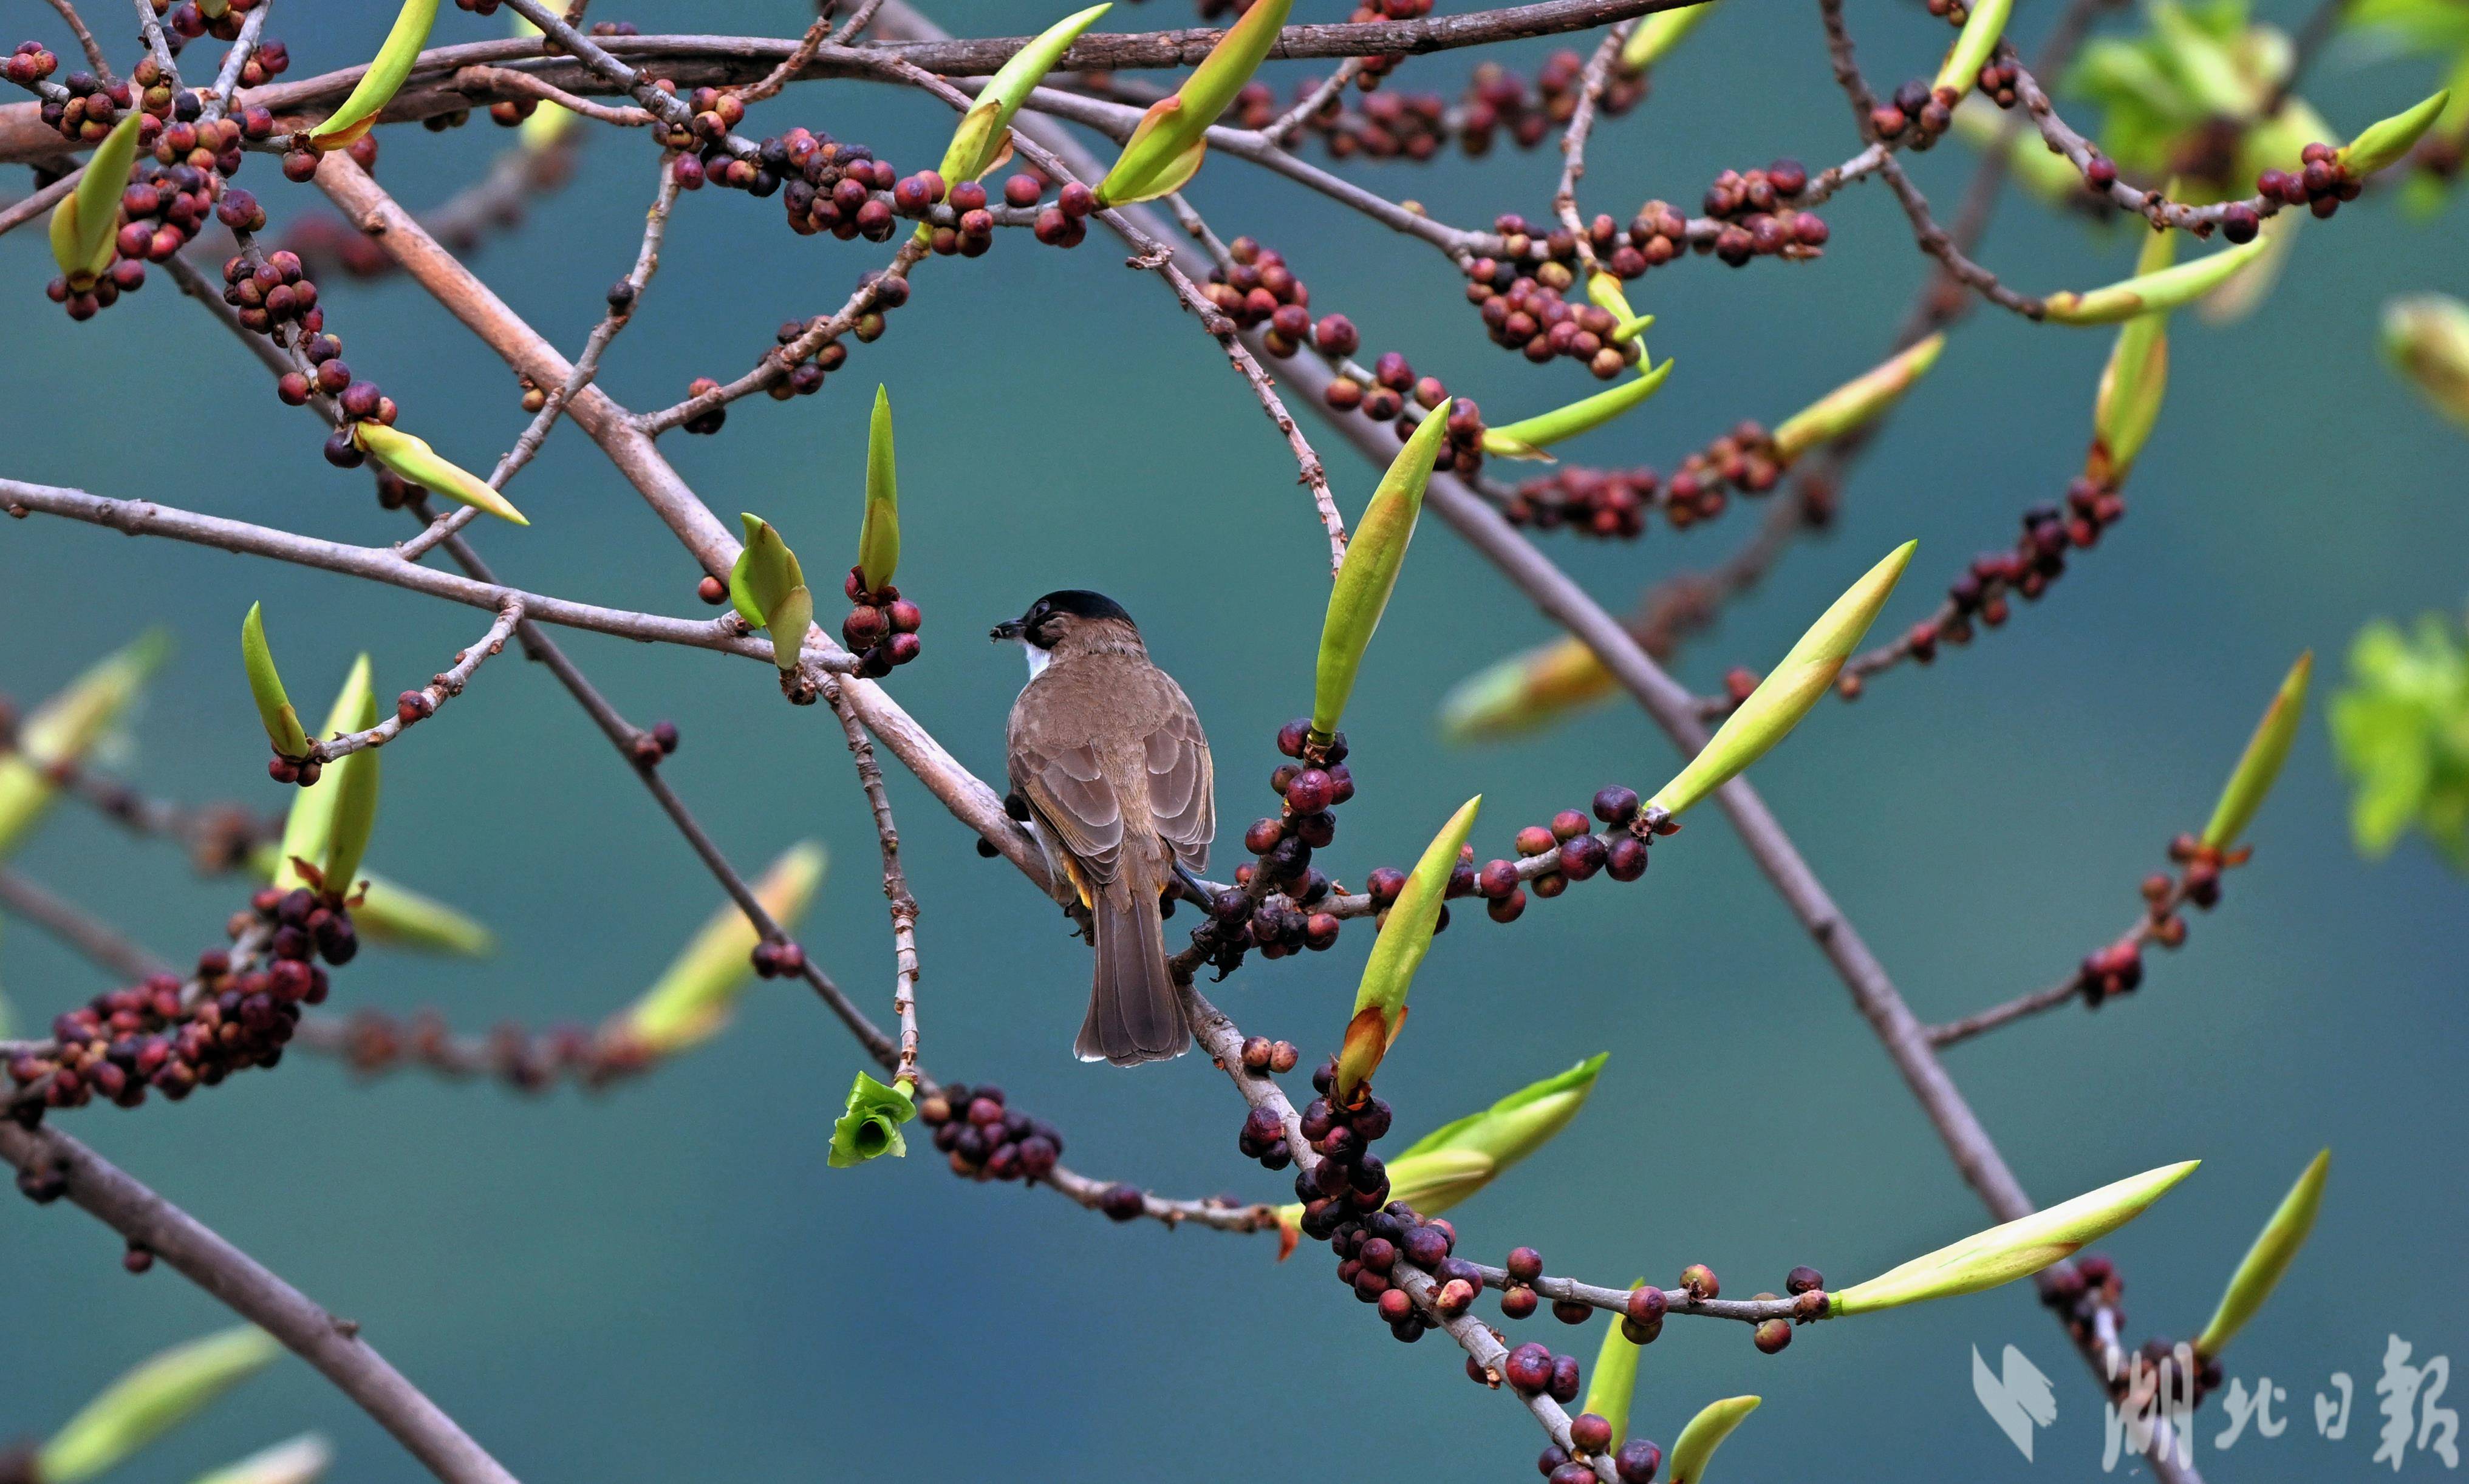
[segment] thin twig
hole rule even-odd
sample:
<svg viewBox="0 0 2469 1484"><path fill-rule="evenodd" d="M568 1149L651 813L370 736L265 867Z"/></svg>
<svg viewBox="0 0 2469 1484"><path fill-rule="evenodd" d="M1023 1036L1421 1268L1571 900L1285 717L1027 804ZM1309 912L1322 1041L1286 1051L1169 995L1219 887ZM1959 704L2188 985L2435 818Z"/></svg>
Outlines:
<svg viewBox="0 0 2469 1484"><path fill-rule="evenodd" d="M5 867L0 867L0 909L33 924L107 971L131 981L169 971L170 967L110 926L30 879Z"/></svg>
<svg viewBox="0 0 2469 1484"><path fill-rule="evenodd" d="M419 696L417 704L408 702L372 727L312 742L309 758L321 764L365 749L381 747L399 737L410 724L433 715L449 699L460 695L485 659L501 651L508 637L523 618L524 606L520 598L509 598L478 643L457 652L453 665L434 676L426 688L406 695Z"/></svg>
<svg viewBox="0 0 2469 1484"><path fill-rule="evenodd" d="M72 32L95 75L107 87L117 80L106 55L81 17L72 0L49 0L50 4Z"/></svg>
<svg viewBox="0 0 2469 1484"><path fill-rule="evenodd" d="M841 685L827 682L822 696L839 719L861 783L873 815L881 859L882 887L888 904L895 961L893 1002L899 1032L897 1060L893 1069L896 1081L918 1082L918 1032L915 1000L920 969L914 930L919 910L900 863L898 833L872 743Z"/></svg>

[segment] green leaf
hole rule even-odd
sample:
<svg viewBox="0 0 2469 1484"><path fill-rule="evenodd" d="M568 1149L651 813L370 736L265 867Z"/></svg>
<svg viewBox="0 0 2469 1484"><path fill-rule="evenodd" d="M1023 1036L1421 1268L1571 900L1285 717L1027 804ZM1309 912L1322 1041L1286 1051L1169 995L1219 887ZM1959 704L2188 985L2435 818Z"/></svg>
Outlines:
<svg viewBox="0 0 2469 1484"><path fill-rule="evenodd" d="M2329 1163L2329 1149L2319 1152L2301 1174L2239 1265L2215 1312L2193 1347L2205 1358L2218 1358L2228 1342L2260 1310L2288 1269L2309 1235L2317 1218Z"/></svg>
<svg viewBox="0 0 2469 1484"><path fill-rule="evenodd" d="M1988 62L2003 34L2013 8L2013 0L1979 0L1972 8L1964 25L1946 57L1931 89L1950 89L1959 97L1974 89L1980 70Z"/></svg>
<svg viewBox="0 0 2469 1484"><path fill-rule="evenodd" d="M966 112L948 146L939 171L948 184L978 179L996 168L1009 153L1008 127L1018 109L1081 34L1112 8L1108 3L1078 11L1049 28L1004 63Z"/></svg>
<svg viewBox="0 0 2469 1484"><path fill-rule="evenodd" d="M751 514L741 514L748 538L730 573L730 596L737 612L752 627L765 628L771 632L776 666L785 673L796 670L805 631L813 617L813 602L797 559L773 527Z"/></svg>
<svg viewBox="0 0 2469 1484"><path fill-rule="evenodd" d="M867 589L877 591L892 582L900 553L896 464L892 418L887 388L879 386L870 420L866 466L866 495L859 544L858 565Z"/></svg>
<svg viewBox="0 0 2469 1484"><path fill-rule="evenodd" d="M45 1484L79 1484L117 1465L154 1440L202 1411L232 1387L262 1370L282 1354L281 1346L262 1330L244 1325L196 1339L161 1352L121 1377L77 1414L40 1449L35 1457L35 1476Z"/></svg>
<svg viewBox="0 0 2469 1484"><path fill-rule="evenodd" d="M481 479L436 454L427 441L375 422L365 421L352 424L356 445L395 474L449 499L476 508L520 526L529 522L503 495Z"/></svg>
<svg viewBox="0 0 2469 1484"><path fill-rule="evenodd" d="M1425 415L1390 465L1354 527L1331 592L1318 655L1311 729L1324 739L1333 735L1356 680L1364 653L1379 625L1412 538L1452 402L1445 400Z"/></svg>
<svg viewBox="0 0 2469 1484"><path fill-rule="evenodd" d="M1290 10L1293 0L1257 0L1228 31L1174 96L1159 102L1146 111L1117 162L1095 193L1101 206L1126 205L1156 198L1181 188L1198 171L1206 147L1206 132L1231 105L1273 46Z"/></svg>
<svg viewBox="0 0 2469 1484"><path fill-rule="evenodd" d="M642 997L611 1021L613 1035L657 1056L672 1055L712 1038L725 1027L736 1003L752 977L751 955L760 939L751 922L733 902L722 905ZM824 875L828 857L821 844L806 840L780 856L754 886L755 895L773 921L789 931L800 921Z"/></svg>
<svg viewBox="0 0 2469 1484"><path fill-rule="evenodd" d="M328 891L349 896L374 829L379 800L382 754L379 748L365 747L347 755L335 766L337 794L328 851L322 869ZM375 725L377 714L373 696L361 726Z"/></svg>
<svg viewBox="0 0 2469 1484"><path fill-rule="evenodd" d="M305 861L323 870L335 848L338 806L343 794L341 765L324 767L317 781L299 789L288 813L280 845L272 885L285 890L310 884L299 864ZM358 657L317 738L324 739L375 725L377 713L369 657L364 653ZM331 882L329 887L338 893L347 889L347 882Z"/></svg>
<svg viewBox="0 0 2469 1484"><path fill-rule="evenodd" d="M2312 665L2312 651L2303 651L2293 665L2257 725L2219 798L2202 837L2205 845L2225 851L2237 843L2268 795L2285 763L2302 718Z"/></svg>
<svg viewBox="0 0 2469 1484"><path fill-rule="evenodd" d="M1909 540L1885 557L1830 606L1683 769L1650 800L1650 805L1675 816L1739 774L1789 733L1832 685L1897 583L1917 543Z"/></svg>
<svg viewBox="0 0 2469 1484"><path fill-rule="evenodd" d="M1920 377L1932 368L1944 347L1945 335L1940 331L1901 352L1786 420L1772 434L1778 461L1788 466L1815 446L1845 436L1893 406Z"/></svg>
<svg viewBox="0 0 2469 1484"><path fill-rule="evenodd" d="M308 132L310 140L320 150L339 149L354 144L366 132L406 80L430 33L438 8L437 0L405 0L385 41L358 84L337 110Z"/></svg>
<svg viewBox="0 0 2469 1484"><path fill-rule="evenodd" d="M1683 1429L1669 1454L1670 1484L1699 1484L1710 1457L1738 1426L1760 1405L1762 1399L1756 1396L1740 1396L1714 1402L1699 1411Z"/></svg>
<svg viewBox="0 0 2469 1484"><path fill-rule="evenodd" d="M861 1069L848 1096L845 1110L835 1126L828 1157L829 1166L842 1169L887 1154L905 1158L906 1145L900 1127L915 1114L911 1084L904 1082L888 1087Z"/></svg>
<svg viewBox="0 0 2469 1484"><path fill-rule="evenodd" d="M1488 453L1516 460L1550 461L1542 449L1604 424L1653 396L1668 378L1674 363L1668 358L1660 365L1590 397L1527 420L1484 430L1483 446Z"/></svg>
<svg viewBox="0 0 2469 1484"><path fill-rule="evenodd" d="M2392 364L2438 412L2469 429L2469 306L2446 295L2429 293L2391 300L2385 308L2380 345Z"/></svg>
<svg viewBox="0 0 2469 1484"><path fill-rule="evenodd" d="M1701 0L1679 9L1656 11L1641 18L1624 46L1620 60L1623 69L1631 73L1645 71L1659 62L1716 8L1716 0Z"/></svg>
<svg viewBox="0 0 2469 1484"><path fill-rule="evenodd" d="M2094 410L2094 444L2089 473L2111 486L2122 483L2156 424L2165 393L2168 369L2167 310L2158 310L2125 320L2099 382ZM2175 232L2153 232L2148 235L2137 264L2138 276L2167 269L2175 256Z"/></svg>
<svg viewBox="0 0 2469 1484"><path fill-rule="evenodd" d="M1337 1093L1341 1102L1351 1105L1357 1088L1377 1067L1400 1030L1408 991L1433 938L1449 881L1480 807L1481 794L1460 807L1429 844L1385 916L1365 968L1338 1060Z"/></svg>
<svg viewBox="0 0 2469 1484"><path fill-rule="evenodd" d="M252 1454L237 1462L199 1476L193 1484L313 1484L326 1473L334 1459L333 1449L320 1434L306 1433Z"/></svg>
<svg viewBox="0 0 2469 1484"><path fill-rule="evenodd" d="M57 796L55 770L80 764L128 708L171 650L167 631L150 628L130 644L93 665L62 691L47 700L21 722L14 750L0 751L0 859L4 859L21 843Z"/></svg>
<svg viewBox="0 0 2469 1484"><path fill-rule="evenodd" d="M1829 1314L1841 1316L1978 1291L2036 1273L2125 1224L2195 1169L2200 1161L2185 1161L2126 1178L2047 1209L1979 1233L1831 1295Z"/></svg>
<svg viewBox="0 0 2469 1484"><path fill-rule="evenodd" d="M54 208L49 226L53 253L72 289L82 291L108 268L117 254L120 204L131 171L138 145L141 112L133 109L125 114L94 150L73 192Z"/></svg>
<svg viewBox="0 0 2469 1484"><path fill-rule="evenodd" d="M1594 1365L1586 1374L1591 1378L1581 1410L1602 1417L1610 1427L1610 1450L1616 1451L1627 1438L1641 1346L1627 1338L1620 1313L1607 1314L1607 1327ZM1642 1278L1632 1283L1632 1290L1645 1286Z"/></svg>
<svg viewBox="0 0 2469 1484"><path fill-rule="evenodd" d="M2450 101L2449 91L2439 91L2404 112L2370 125L2350 143L2336 152L2336 162L2355 178L2364 179L2402 161L2441 114Z"/></svg>
<svg viewBox="0 0 2469 1484"><path fill-rule="evenodd" d="M1612 674L1581 641L1566 637L1498 661L1460 682L1445 695L1440 706L1440 725L1444 740L1457 743L1498 741L1543 729L1613 694L1616 688Z"/></svg>
<svg viewBox="0 0 2469 1484"><path fill-rule="evenodd" d="M2220 287L2268 247L2272 238L2268 234L2244 244L2154 273L2143 274L2085 293L2063 291L2049 296L2042 302L2047 321L2071 325L2111 325L2141 314L2181 307Z"/></svg>
<svg viewBox="0 0 2469 1484"><path fill-rule="evenodd" d="M285 758L297 760L307 755L311 744L286 692L264 636L261 605L253 603L244 619L242 633L243 666L252 696L273 749Z"/></svg>

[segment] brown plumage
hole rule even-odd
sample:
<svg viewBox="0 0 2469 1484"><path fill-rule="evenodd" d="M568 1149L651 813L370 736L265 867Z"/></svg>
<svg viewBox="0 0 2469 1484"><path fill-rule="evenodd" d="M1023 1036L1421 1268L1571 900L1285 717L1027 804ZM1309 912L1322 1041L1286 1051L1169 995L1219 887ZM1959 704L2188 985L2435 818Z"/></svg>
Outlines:
<svg viewBox="0 0 2469 1484"><path fill-rule="evenodd" d="M1041 832L1050 860L1072 882L1094 919L1096 966L1090 1006L1074 1048L1079 1058L1127 1065L1178 1056L1189 1048L1190 1033L1180 993L1167 966L1160 912L1160 896L1173 887L1176 862L1194 872L1204 869L1214 828L1212 766L1208 742L1190 703L1178 684L1152 662L1128 614L1097 594L1068 590L1044 597L1023 618L996 628L994 638L1018 638L1030 647L1032 677L1014 704L1007 728L1008 776Z"/></svg>

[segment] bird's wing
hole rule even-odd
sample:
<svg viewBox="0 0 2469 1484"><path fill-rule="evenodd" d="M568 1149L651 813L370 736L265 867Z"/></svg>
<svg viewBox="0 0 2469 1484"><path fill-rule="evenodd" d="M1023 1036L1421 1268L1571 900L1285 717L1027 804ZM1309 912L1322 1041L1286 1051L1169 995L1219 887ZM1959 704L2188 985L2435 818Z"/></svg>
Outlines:
<svg viewBox="0 0 2469 1484"><path fill-rule="evenodd" d="M1016 739L1009 761L1012 779L1043 825L1053 833L1066 852L1100 885L1112 882L1119 871L1125 827L1120 802L1103 776L1096 747L1090 743L1057 746L1031 734Z"/></svg>
<svg viewBox="0 0 2469 1484"><path fill-rule="evenodd" d="M1190 702L1174 681L1161 671L1153 672L1168 701L1162 719L1144 740L1150 810L1158 833L1182 863L1194 872L1205 870L1214 831L1213 766L1209 744Z"/></svg>

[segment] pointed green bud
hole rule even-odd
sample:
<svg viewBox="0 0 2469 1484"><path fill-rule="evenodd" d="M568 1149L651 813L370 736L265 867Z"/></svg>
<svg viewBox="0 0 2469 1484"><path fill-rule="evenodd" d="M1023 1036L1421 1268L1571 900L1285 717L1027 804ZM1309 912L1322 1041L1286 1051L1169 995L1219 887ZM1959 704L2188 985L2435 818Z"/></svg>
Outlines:
<svg viewBox="0 0 2469 1484"><path fill-rule="evenodd" d="M1180 189L1197 172L1206 150L1206 132L1232 104L1272 48L1291 8L1292 0L1257 0L1211 50L1176 94L1154 104L1144 114L1118 160L1095 193L1101 206L1119 206L1150 200Z"/></svg>
<svg viewBox="0 0 2469 1484"><path fill-rule="evenodd" d="M1669 1455L1670 1484L1700 1484L1710 1458L1722 1442L1760 1405L1762 1399L1756 1396L1739 1396L1711 1403L1687 1423Z"/></svg>
<svg viewBox="0 0 2469 1484"><path fill-rule="evenodd" d="M1551 461L1545 447L1603 425L1652 397L1667 380L1674 362L1670 359L1607 390L1534 418L1485 430L1482 444L1487 454L1525 461Z"/></svg>
<svg viewBox="0 0 2469 1484"><path fill-rule="evenodd" d="M1386 914L1360 981L1352 1016L1345 1032L1337 1067L1337 1095L1342 1102L1351 1104L1358 1086L1374 1072L1396 1038L1405 1016L1408 991L1434 936L1449 880L1480 808L1480 794L1462 806L1433 838Z"/></svg>
<svg viewBox="0 0 2469 1484"><path fill-rule="evenodd" d="M380 798L382 750L370 746L349 754L333 766L337 792L327 855L321 867L329 891L350 896L374 828ZM373 695L360 726L374 726L378 718Z"/></svg>
<svg viewBox="0 0 2469 1484"><path fill-rule="evenodd" d="M2207 1358L2217 1358L2229 1341L2263 1306L2305 1243L2317 1219L2329 1162L2329 1149L2319 1152L2291 1188L2236 1269L2211 1319L2195 1342L2195 1352Z"/></svg>
<svg viewBox="0 0 2469 1484"><path fill-rule="evenodd" d="M2095 479L2113 486L2123 482L2156 423L2165 394L2168 367L2167 310L2130 317L2121 328L2098 385L2094 412L2094 442L2087 473ZM2167 269L2174 261L2177 233L2161 231L2149 234L2137 262L2138 277Z"/></svg>
<svg viewBox="0 0 2469 1484"><path fill-rule="evenodd" d="M50 240L54 255L72 290L83 292L108 268L116 256L121 198L127 187L137 150L141 113L133 109L125 114L94 150L73 192L55 207L49 221Z"/></svg>
<svg viewBox="0 0 2469 1484"><path fill-rule="evenodd" d="M168 633L150 628L130 644L93 665L61 692L45 701L20 723L14 748L0 752L0 859L4 859L19 845L58 794L53 771L83 760L136 699L143 686L170 651Z"/></svg>
<svg viewBox="0 0 2469 1484"><path fill-rule="evenodd" d="M2013 0L1981 0L1971 8L1968 18L1944 59L1931 89L1951 89L1959 98L1974 89L1981 67L1987 64L2004 32L2013 8Z"/></svg>
<svg viewBox="0 0 2469 1484"><path fill-rule="evenodd" d="M1616 1451L1627 1438L1641 1346L1627 1338L1621 1314L1610 1314L1595 1364L1586 1374L1590 1378L1582 1410L1601 1417L1610 1426L1610 1450ZM1632 1290L1645 1286L1642 1278L1632 1283Z"/></svg>
<svg viewBox="0 0 2469 1484"><path fill-rule="evenodd" d="M1455 685L1443 698L1439 712L1442 737L1451 742L1490 742L1540 730L1613 694L1616 688L1613 676L1589 648L1576 638L1564 638L1494 663Z"/></svg>
<svg viewBox="0 0 2469 1484"><path fill-rule="evenodd" d="M289 811L278 851L272 885L285 890L312 884L303 862L322 876L336 845L338 810L343 794L343 765L339 763L325 766L316 782L299 788ZM318 736L320 740L376 725L377 712L369 656L358 655ZM328 881L326 887L340 894L349 891L348 881ZM368 755L370 748L350 756Z"/></svg>
<svg viewBox="0 0 2469 1484"><path fill-rule="evenodd" d="M39 1450L35 1460L35 1476L46 1484L79 1484L113 1467L213 1404L229 1389L262 1370L283 1353L274 1338L253 1326L241 1326L169 1348L127 1372L85 1406Z"/></svg>
<svg viewBox="0 0 2469 1484"><path fill-rule="evenodd" d="M2249 242L2151 274L2143 274L2085 293L2062 291L2043 300L2045 318L2052 323L2074 325L2111 325L2144 313L2180 308L2216 290L2267 249L2272 240L2267 234Z"/></svg>
<svg viewBox="0 0 2469 1484"><path fill-rule="evenodd" d="M1650 806L1675 816L1732 779L1787 736L1828 691L1894 588L1917 543L1909 540L1885 557L1831 605L1721 726L1699 753L1650 801Z"/></svg>
<svg viewBox="0 0 2469 1484"><path fill-rule="evenodd" d="M733 902L724 904L641 998L610 1021L609 1035L658 1057L676 1054L712 1038L725 1028L736 1003L752 978L751 955L760 941L752 924ZM755 895L774 922L791 931L801 919L824 875L828 857L821 844L806 840L780 856L754 886Z"/></svg>
<svg viewBox="0 0 2469 1484"><path fill-rule="evenodd" d="M887 1154L905 1158L906 1147L901 1126L914 1116L913 1084L902 1082L888 1087L861 1069L850 1091L843 1115L836 1122L828 1154L828 1165L842 1169Z"/></svg>
<svg viewBox="0 0 2469 1484"><path fill-rule="evenodd" d="M750 514L741 514L747 538L731 573L729 591L735 609L750 626L770 630L776 666L784 672L796 671L805 631L813 617L813 601L796 555L769 523Z"/></svg>
<svg viewBox="0 0 2469 1484"><path fill-rule="evenodd" d="M437 454L425 440L375 422L365 421L353 423L355 445L390 471L443 497L473 507L519 525L529 525L527 518L489 484Z"/></svg>
<svg viewBox="0 0 2469 1484"><path fill-rule="evenodd" d="M2442 414L2469 429L2469 305L2445 295L2426 294L2391 300L2385 308L2382 327L2382 348L2392 365Z"/></svg>
<svg viewBox="0 0 2469 1484"><path fill-rule="evenodd" d="M387 37L357 85L338 109L309 132L309 140L321 152L347 148L368 132L380 114L406 80L430 33L438 8L437 0L405 0Z"/></svg>
<svg viewBox="0 0 2469 1484"><path fill-rule="evenodd" d="M2196 1168L2200 1161L2185 1161L2126 1178L2032 1215L1979 1233L1831 1295L1829 1314L1840 1316L1978 1291L2034 1274L2127 1223Z"/></svg>
<svg viewBox="0 0 2469 1484"><path fill-rule="evenodd" d="M867 588L875 591L892 582L900 553L896 463L891 411L887 389L879 385L869 423L865 502L859 542L858 567Z"/></svg>
<svg viewBox="0 0 2469 1484"><path fill-rule="evenodd" d="M2403 113L2379 121L2359 133L2353 141L2336 151L2336 163L2354 178L2362 179L2401 162L2444 111L2451 98L2448 91L2439 91Z"/></svg>
<svg viewBox="0 0 2469 1484"><path fill-rule="evenodd" d="M1010 155L1009 126L1018 109L1081 34L1112 8L1108 3L1075 12L1048 29L1005 61L962 118L947 148L938 172L949 183L977 180L1001 165Z"/></svg>
<svg viewBox="0 0 2469 1484"><path fill-rule="evenodd" d="M1614 344L1627 344L1654 323L1654 315L1637 313L1628 303L1622 281L1615 275L1599 269L1588 280L1588 297L1594 304L1616 316L1617 322L1607 337ZM1715 0L1701 0L1696 10L1710 9ZM1672 14L1689 14L1693 11L1657 12L1657 16Z"/></svg>
<svg viewBox="0 0 2469 1484"><path fill-rule="evenodd" d="M1334 734L1357 677L1366 650L1379 625L1413 537L1452 401L1445 400L1424 417L1390 465L1354 527L1332 589L1318 654L1311 729L1325 739Z"/></svg>
<svg viewBox="0 0 2469 1484"><path fill-rule="evenodd" d="M2272 788L2286 761L2301 721L2311 674L2312 651L2302 652L2291 668L2256 727L2222 792L2202 837L2204 844L2225 852L2238 843Z"/></svg>
<svg viewBox="0 0 2469 1484"><path fill-rule="evenodd" d="M1778 461L1787 467L1815 446L1845 436L1892 407L1920 377L1931 370L1944 347L1945 335L1940 331L1901 352L1786 420L1772 434Z"/></svg>
<svg viewBox="0 0 2469 1484"><path fill-rule="evenodd" d="M194 1484L313 1484L325 1474L335 1459L332 1448L322 1436L310 1432L271 1447L198 1477Z"/></svg>
<svg viewBox="0 0 2469 1484"><path fill-rule="evenodd" d="M1491 1163L1485 1180L1532 1154L1568 1126L1588 1100L1608 1052L1604 1052L1500 1099L1488 1107L1442 1126L1412 1144L1391 1161L1392 1172L1406 1160L1440 1153L1477 1153Z"/></svg>
<svg viewBox="0 0 2469 1484"><path fill-rule="evenodd" d="M274 751L287 759L305 758L312 745L287 695L264 635L261 605L253 603L244 619L242 633L243 665L252 697Z"/></svg>
<svg viewBox="0 0 2469 1484"><path fill-rule="evenodd" d="M1658 63L1716 8L1716 0L1701 0L1696 4L1650 13L1640 20L1624 46L1620 60L1623 70L1633 73L1645 71Z"/></svg>

